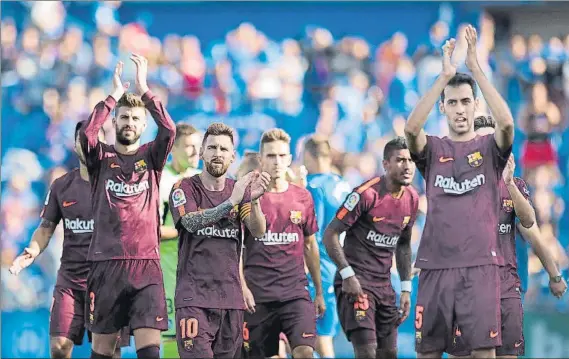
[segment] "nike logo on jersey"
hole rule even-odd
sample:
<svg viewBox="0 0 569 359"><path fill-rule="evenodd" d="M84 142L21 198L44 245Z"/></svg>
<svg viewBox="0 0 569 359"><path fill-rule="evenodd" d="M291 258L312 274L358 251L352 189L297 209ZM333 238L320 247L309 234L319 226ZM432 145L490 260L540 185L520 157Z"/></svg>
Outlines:
<svg viewBox="0 0 569 359"><path fill-rule="evenodd" d="M490 338L492 338L492 339L497 337L499 333L496 331L490 331Z"/></svg>
<svg viewBox="0 0 569 359"><path fill-rule="evenodd" d="M314 334L310 333L304 333L303 331L302 336L304 338L310 338L315 336Z"/></svg>
<svg viewBox="0 0 569 359"><path fill-rule="evenodd" d="M374 221L372 222L379 222L384 220L386 218L384 217L376 217L374 216L372 220Z"/></svg>
<svg viewBox="0 0 569 359"><path fill-rule="evenodd" d="M65 201L62 203L63 207L68 207L73 205L77 203L76 201Z"/></svg>
<svg viewBox="0 0 569 359"><path fill-rule="evenodd" d="M454 158L450 157L445 157L441 156L439 159L440 164L441 163L444 163L452 161L454 161Z"/></svg>
<svg viewBox="0 0 569 359"><path fill-rule="evenodd" d="M120 167L119 165L115 163L111 163L110 166L110 168L120 168Z"/></svg>

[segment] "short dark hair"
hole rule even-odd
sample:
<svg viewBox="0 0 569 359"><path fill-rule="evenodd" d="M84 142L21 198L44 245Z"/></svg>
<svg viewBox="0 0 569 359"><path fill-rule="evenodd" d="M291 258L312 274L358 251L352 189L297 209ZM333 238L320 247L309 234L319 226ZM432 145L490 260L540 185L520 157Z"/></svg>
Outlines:
<svg viewBox="0 0 569 359"><path fill-rule="evenodd" d="M477 95L476 90L476 83L473 77L467 74L457 72L450 80L445 87L445 89L450 86L451 87L458 87L461 85L466 84L470 86L472 90L473 94L474 99ZM444 88L441 94L441 101L444 102L445 98Z"/></svg>
<svg viewBox="0 0 569 359"><path fill-rule="evenodd" d="M86 121L79 121L76 125L75 129L74 138L76 141L77 139L78 134L79 136L79 132L84 124L86 124Z"/></svg>
<svg viewBox="0 0 569 359"><path fill-rule="evenodd" d="M481 115L483 116L479 116L474 119L474 131L476 131L481 128L486 128L491 127L489 128L494 128L496 127L496 123L492 116L490 115L484 116L486 115Z"/></svg>
<svg viewBox="0 0 569 359"><path fill-rule="evenodd" d="M186 136L190 136L198 132L197 129L193 126L189 124L181 122L176 125L176 133L175 142L176 142L182 137Z"/></svg>
<svg viewBox="0 0 569 359"><path fill-rule="evenodd" d="M331 147L330 143L328 139L324 137L316 135L312 135L305 141L304 146L304 151L310 153L314 157L329 157L331 154Z"/></svg>
<svg viewBox="0 0 569 359"><path fill-rule="evenodd" d="M383 153L383 159L387 161L388 160L389 160L395 151L408 149L408 147L405 138L401 136L399 136L391 140L385 145Z"/></svg>
<svg viewBox="0 0 569 359"><path fill-rule="evenodd" d="M224 135L229 137L230 139L232 144L234 144L234 132L232 128L227 125L223 123L212 123L207 129L204 135L203 139L202 144L205 144L206 141L209 136L220 136Z"/></svg>
<svg viewBox="0 0 569 359"><path fill-rule="evenodd" d="M145 105L141 97L133 93L124 93L122 97L120 98L115 107L117 110L121 107L126 107L131 108L140 107L145 108Z"/></svg>

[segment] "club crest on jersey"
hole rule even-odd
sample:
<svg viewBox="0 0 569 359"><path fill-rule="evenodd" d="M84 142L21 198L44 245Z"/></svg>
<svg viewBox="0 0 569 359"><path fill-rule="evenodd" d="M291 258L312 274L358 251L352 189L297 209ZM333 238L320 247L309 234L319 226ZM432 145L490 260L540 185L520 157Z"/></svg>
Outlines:
<svg viewBox="0 0 569 359"><path fill-rule="evenodd" d="M360 200L360 196L358 193L354 192L352 192L346 199L344 206L348 211L352 211L356 206Z"/></svg>
<svg viewBox="0 0 569 359"><path fill-rule="evenodd" d="M302 212L300 211L295 211L291 210L290 213L290 219L293 224L300 224L302 219Z"/></svg>
<svg viewBox="0 0 569 359"><path fill-rule="evenodd" d="M178 207L184 205L187 201L184 193L182 189L178 188L179 189L175 189L172 193L172 202L174 207Z"/></svg>
<svg viewBox="0 0 569 359"><path fill-rule="evenodd" d="M503 198L502 201L502 208L505 212L509 213L513 211L514 208L513 201L512 199Z"/></svg>
<svg viewBox="0 0 569 359"><path fill-rule="evenodd" d="M190 351L192 350L194 346L193 339L186 339L188 340L184 340L184 348L186 351Z"/></svg>
<svg viewBox="0 0 569 359"><path fill-rule="evenodd" d="M483 158L480 152L481 151L477 151L468 155L467 156L468 164L472 167L477 167L481 166L483 162Z"/></svg>
<svg viewBox="0 0 569 359"><path fill-rule="evenodd" d="M407 225L410 221L410 216L404 216L403 222L402 225L403 227Z"/></svg>
<svg viewBox="0 0 569 359"><path fill-rule="evenodd" d="M135 172L138 173L143 172L147 170L147 165L143 158L135 163L134 168Z"/></svg>
<svg viewBox="0 0 569 359"><path fill-rule="evenodd" d="M229 214L229 216L231 219L235 219L237 216L239 209L239 204L236 204L231 210Z"/></svg>

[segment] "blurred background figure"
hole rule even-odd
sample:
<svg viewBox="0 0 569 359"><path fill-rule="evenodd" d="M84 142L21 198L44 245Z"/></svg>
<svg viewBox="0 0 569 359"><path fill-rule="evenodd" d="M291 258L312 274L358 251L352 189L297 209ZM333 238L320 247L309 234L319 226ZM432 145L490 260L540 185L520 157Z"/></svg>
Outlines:
<svg viewBox="0 0 569 359"><path fill-rule="evenodd" d="M270 2L236 3L138 3L115 1L95 2L2 2L0 54L2 89L2 177L0 219L2 223L2 321L2 357L48 357L48 319L55 276L60 261L62 234L60 227L43 257L18 277L6 275L8 266L22 249L39 220L39 212L50 182L77 165L73 153L75 123L86 118L96 103L104 99L116 60L126 61L132 51L149 58L149 87L161 98L176 122L188 123L200 132L216 120L236 129L237 162L229 170L235 177L241 160L254 160L249 151L258 151L260 136L266 130L277 126L289 133L297 151L290 173L302 183L301 164L309 170L306 185L310 186L311 170L310 158L304 159L303 137L311 133L326 138L330 148L325 157L330 162L328 171L342 177L350 188L382 172L382 150L386 142L402 132L409 112L440 72L441 46L448 37L460 34L466 23L473 23L479 31L479 63L509 103L516 120L514 153L517 173L527 179L541 230L560 267L569 275L569 31L565 20L569 17L569 4L561 2L512 2L504 4L448 2L396 3L289 4ZM525 299L526 349L527 357L561 357L569 355L566 325L569 320L569 296L557 301L548 295L548 277L531 251L528 264L530 275ZM414 358L414 321L408 320L399 327L399 355ZM411 248L417 249L426 211L422 176L415 176L415 188L422 195ZM428 134L445 135L447 125L435 107L425 124ZM340 331L333 338L335 356L351 357L351 348ZM115 137L110 119L101 134L111 146ZM73 356L88 357L89 346L75 347ZM157 129L150 123L142 142L152 140ZM124 67L125 81L134 81L134 67ZM180 164L174 152L171 165L179 173L187 163ZM456 57L464 56L464 42L458 37ZM134 348L123 350L123 357L136 357ZM399 283L394 266L392 283ZM190 144L178 153L192 152Z"/></svg>

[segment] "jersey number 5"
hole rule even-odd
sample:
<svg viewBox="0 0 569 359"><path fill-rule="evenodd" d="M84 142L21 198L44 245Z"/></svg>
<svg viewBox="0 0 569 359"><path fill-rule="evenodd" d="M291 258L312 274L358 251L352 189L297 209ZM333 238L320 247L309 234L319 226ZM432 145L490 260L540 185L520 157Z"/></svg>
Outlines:
<svg viewBox="0 0 569 359"><path fill-rule="evenodd" d="M198 321L196 318L192 318L186 319L182 318L179 324L180 326L181 338L184 339L188 338L192 339L196 337L198 333Z"/></svg>
<svg viewBox="0 0 569 359"><path fill-rule="evenodd" d="M417 305L416 308L416 313L415 326L416 330L420 330L422 328L423 324L423 315L424 307L419 305Z"/></svg>

